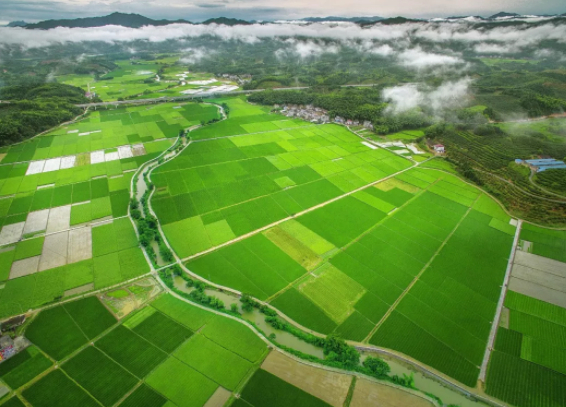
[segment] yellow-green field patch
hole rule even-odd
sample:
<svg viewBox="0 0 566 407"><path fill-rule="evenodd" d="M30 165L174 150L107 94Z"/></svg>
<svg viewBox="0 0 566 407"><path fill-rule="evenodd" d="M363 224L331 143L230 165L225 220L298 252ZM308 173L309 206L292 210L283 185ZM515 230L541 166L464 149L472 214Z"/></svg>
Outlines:
<svg viewBox="0 0 566 407"><path fill-rule="evenodd" d="M388 213L395 209L395 206L376 197L363 191L360 191L352 195L357 199L385 213Z"/></svg>
<svg viewBox="0 0 566 407"><path fill-rule="evenodd" d="M225 219L205 225L205 229L209 236L210 240L213 245L218 245L233 239L237 237L236 236Z"/></svg>
<svg viewBox="0 0 566 407"><path fill-rule="evenodd" d="M265 232L264 235L300 265L309 271L314 269L322 260L316 253L292 236L287 232L279 227L275 227Z"/></svg>
<svg viewBox="0 0 566 407"><path fill-rule="evenodd" d="M309 248L318 255L321 255L335 248L334 245L326 240L300 223L294 220L290 220L281 224L279 227L300 242Z"/></svg>
<svg viewBox="0 0 566 407"><path fill-rule="evenodd" d="M299 290L329 315L338 324L342 323L354 310L355 303L365 294L366 290L358 283L331 264L327 263L314 272L310 278L299 286Z"/></svg>
<svg viewBox="0 0 566 407"><path fill-rule="evenodd" d="M285 177L278 178L274 180L281 188L287 188L285 187L295 186L296 184L292 179L287 176L283 176Z"/></svg>
<svg viewBox="0 0 566 407"><path fill-rule="evenodd" d="M377 184L376 183L375 187L383 191L388 191L394 189L392 188L397 188L409 193L414 194L421 190L417 187L399 180L395 178L391 178Z"/></svg>

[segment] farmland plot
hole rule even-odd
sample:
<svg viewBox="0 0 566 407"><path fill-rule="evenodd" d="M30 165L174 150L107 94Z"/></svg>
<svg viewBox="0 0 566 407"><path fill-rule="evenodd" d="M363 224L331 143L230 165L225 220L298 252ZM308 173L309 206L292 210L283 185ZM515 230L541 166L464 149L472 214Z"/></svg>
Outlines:
<svg viewBox="0 0 566 407"><path fill-rule="evenodd" d="M410 167L409 162L384 150L373 150L363 145L355 135L337 126L328 125L309 128L308 132L299 128L292 130L275 130L259 134L243 135L219 139L209 139L195 142L177 158L163 165L152 174L152 180L156 185L156 193L152 200L152 204L174 249L184 258L287 217L403 169ZM222 135L222 126L232 119L209 127Z"/></svg>
<svg viewBox="0 0 566 407"><path fill-rule="evenodd" d="M398 176L322 207L249 238L188 262L189 269L209 279L270 301L273 305L305 327L324 333L337 332L346 338L392 348L412 356L469 385L475 384L493 317L514 234L510 219L487 197L454 176L433 170L413 169ZM260 242L262 234L288 256L286 261L303 265L302 272L285 279L281 274L270 270L276 263L258 253L252 253L245 243ZM407 332L402 341L398 337L398 332ZM383 319L394 304L394 310L388 318ZM261 262L254 260L259 254ZM402 294L403 300L395 304Z"/></svg>
<svg viewBox="0 0 566 407"><path fill-rule="evenodd" d="M330 405L323 401L271 374L264 370L259 369L250 380L242 392L241 397L246 403L237 403L236 406L241 406L250 405L254 407L272 407L296 405L296 406L321 407Z"/></svg>
<svg viewBox="0 0 566 407"><path fill-rule="evenodd" d="M551 407L564 405L566 398L563 390L566 383L566 309L510 290L506 296L505 305L509 311L509 321L507 327L500 326L497 333L495 351L490 361L486 385L486 392L505 401L521 407ZM503 374L510 369L514 371L513 375Z"/></svg>
<svg viewBox="0 0 566 407"><path fill-rule="evenodd" d="M139 246L129 219L115 219L127 216L131 178L138 167L167 149L181 130L201 121L217 117L218 111L215 106L186 103L173 110L173 104L167 104L94 111L81 121L60 127L46 134L8 148L0 163L0 282L8 280L0 293L0 317L21 313L63 296L103 288L140 275L148 270L142 254L124 251ZM113 226L98 226L99 221L114 218ZM113 252L120 252L117 259L98 259Z"/></svg>

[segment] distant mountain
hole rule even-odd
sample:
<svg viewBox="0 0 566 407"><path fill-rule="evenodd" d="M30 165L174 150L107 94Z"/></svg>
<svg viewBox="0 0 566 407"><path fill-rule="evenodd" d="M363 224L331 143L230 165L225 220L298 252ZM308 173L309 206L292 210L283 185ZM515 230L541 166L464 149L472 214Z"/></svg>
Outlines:
<svg viewBox="0 0 566 407"><path fill-rule="evenodd" d="M302 21L315 22L370 22L375 22L380 21L384 19L384 17L375 16L371 17L347 17L329 16L327 17L311 17L303 18Z"/></svg>
<svg viewBox="0 0 566 407"><path fill-rule="evenodd" d="M212 18L202 22L201 24L209 25L210 24L214 24L231 26L240 25L249 25L253 23L243 20L239 19L222 17L217 17L219 18Z"/></svg>
<svg viewBox="0 0 566 407"><path fill-rule="evenodd" d="M409 19L404 17L398 16L400 17L389 18L378 21L377 23L385 25L396 25L415 22L420 22L423 20L413 19Z"/></svg>
<svg viewBox="0 0 566 407"><path fill-rule="evenodd" d="M28 24L24 21L12 21L5 26L10 27L23 27L27 25Z"/></svg>
<svg viewBox="0 0 566 407"><path fill-rule="evenodd" d="M492 19L505 18L520 17L521 15L516 13L500 12L498 13L493 15L487 18Z"/></svg>
<svg viewBox="0 0 566 407"><path fill-rule="evenodd" d="M115 25L133 28L138 28L144 26L161 26L176 23L183 23L188 24L191 22L184 20L177 20L173 21L169 20L154 20L138 14L133 14L117 13L117 12L106 16L74 19L48 20L33 24L27 24L24 28L31 29L49 29L57 27L65 27L74 28L79 27L84 28L99 27L109 25Z"/></svg>

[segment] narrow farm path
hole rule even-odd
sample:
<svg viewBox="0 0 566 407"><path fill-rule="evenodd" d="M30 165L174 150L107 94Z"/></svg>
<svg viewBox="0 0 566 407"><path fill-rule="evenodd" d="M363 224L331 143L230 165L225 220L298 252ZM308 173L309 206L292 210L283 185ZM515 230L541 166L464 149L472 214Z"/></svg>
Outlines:
<svg viewBox="0 0 566 407"><path fill-rule="evenodd" d="M499 325L505 299L512 270L523 222L522 220L518 220L518 222L509 259L503 284L501 289L501 293L498 302L494 319L492 323L491 329L488 342L480 369L479 380L481 383L485 383L488 364L494 346L497 330Z"/></svg>
<svg viewBox="0 0 566 407"><path fill-rule="evenodd" d="M530 183L537 188L550 195L552 195L561 198L566 199L566 197L562 195L551 191L545 188L538 184L533 180L535 173L532 169L529 178Z"/></svg>

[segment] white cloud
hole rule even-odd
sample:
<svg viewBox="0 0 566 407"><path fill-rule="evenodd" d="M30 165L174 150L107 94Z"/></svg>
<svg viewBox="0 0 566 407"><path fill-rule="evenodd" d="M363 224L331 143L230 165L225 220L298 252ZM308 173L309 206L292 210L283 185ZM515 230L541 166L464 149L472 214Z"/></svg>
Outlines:
<svg viewBox="0 0 566 407"><path fill-rule="evenodd" d="M204 58L215 53L214 51L201 47L197 48L187 48L182 50L181 52L183 55L180 60L180 62L188 64L193 64L198 62Z"/></svg>
<svg viewBox="0 0 566 407"><path fill-rule="evenodd" d="M406 67L418 70L428 68L440 66L452 66L462 64L465 62L459 57L441 54L431 53L422 50L421 48L417 47L418 48L408 49L400 53L398 57L399 62Z"/></svg>
<svg viewBox="0 0 566 407"><path fill-rule="evenodd" d="M452 81L446 82L434 89L428 87L423 85L412 84L408 84L389 88L385 88L382 92L382 96L389 104L387 111L394 114L398 114L419 107L429 107L436 111L440 111L445 109L462 105L466 100L469 94L470 90L471 79L466 78L456 81Z"/></svg>
<svg viewBox="0 0 566 407"><path fill-rule="evenodd" d="M424 95L418 88L416 84L407 84L403 85L384 89L382 93L383 98L390 103L387 110L393 113L401 113L405 111L413 109L422 104L424 100Z"/></svg>
<svg viewBox="0 0 566 407"><path fill-rule="evenodd" d="M303 59L310 57L314 57L319 56L325 53L336 53L341 49L335 44L328 44L320 42L310 41L300 41L293 39L289 39L285 42L292 45L291 51L296 54ZM279 58L283 57L282 54L277 54L277 51L275 55Z"/></svg>

